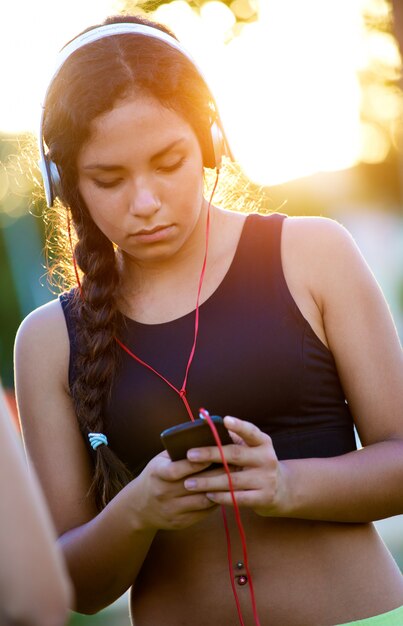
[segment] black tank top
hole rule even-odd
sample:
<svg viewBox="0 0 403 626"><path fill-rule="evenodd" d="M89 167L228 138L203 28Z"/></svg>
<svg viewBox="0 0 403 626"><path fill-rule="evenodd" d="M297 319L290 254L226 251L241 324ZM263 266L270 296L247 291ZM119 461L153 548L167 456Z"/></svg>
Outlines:
<svg viewBox="0 0 403 626"><path fill-rule="evenodd" d="M252 214L246 219L234 259L224 279L216 290L200 307L199 332L195 356L190 370L187 387L187 398L196 418L200 407L204 407L212 414L231 415L256 423L260 429L271 436L279 459L335 456L354 450L356 446L352 419L331 353L317 336L302 315L290 293L283 274L280 249L282 225L286 216L281 214L266 216ZM123 351L121 366L104 411L104 431L111 447L136 476L152 457L163 449L159 435L162 430L189 419L181 398L163 381ZM126 318L119 337L129 349L160 372L177 387L181 388L194 334L194 311L175 320L159 324L147 325ZM75 376L74 362L76 349L74 317L69 306L74 292L60 295L69 334L71 347L69 375L71 384Z"/></svg>

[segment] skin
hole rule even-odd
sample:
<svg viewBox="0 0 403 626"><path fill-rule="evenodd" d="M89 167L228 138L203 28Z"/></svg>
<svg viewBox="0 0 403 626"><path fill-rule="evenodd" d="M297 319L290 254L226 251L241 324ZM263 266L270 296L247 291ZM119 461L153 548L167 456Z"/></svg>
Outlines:
<svg viewBox="0 0 403 626"><path fill-rule="evenodd" d="M0 439L2 443L2 453L0 459L1 525L0 540L0 550L2 566L0 572L0 623L5 626L61 626L67 622L69 605L72 600L71 586L60 555L55 546L55 533L39 486L34 471L28 469L22 448L18 440L6 402L0 386Z"/></svg>
<svg viewBox="0 0 403 626"><path fill-rule="evenodd" d="M401 347L385 301L373 277L349 234L338 223L322 218L290 218L285 221L282 239L282 260L286 281L297 305L322 342L331 349L365 449L335 458L278 461L269 437L250 422L227 416L225 422L235 442L225 447L225 457L233 469L233 483L242 514L262 626L329 626L381 613L403 604L403 583L401 574L369 521L403 512L403 372ZM199 472L220 458L216 447L189 451L187 459L173 463L164 452L151 459L142 474L125 487L99 515L86 495L92 473L68 392L69 341L60 303L55 301L33 312L22 324L16 342L17 395L25 439L47 495L77 595L78 610L91 614L110 603L133 584L131 608L137 626L219 623L228 626L238 622L229 583L220 509L217 504L231 504L227 478L221 470ZM78 156L79 188L96 223L119 248L125 297L119 305L124 313L139 322L151 324L172 320L193 310L205 243L206 202L202 195L202 156L194 132L181 117L148 98L129 98L93 122L92 135ZM234 257L245 217L213 208L208 262L200 301L205 301L218 288ZM238 589L245 623L252 624L248 585ZM242 553L233 516L229 516L234 561L242 560ZM165 228L156 238L150 231L159 225ZM161 156L161 150L177 141L174 148Z"/></svg>

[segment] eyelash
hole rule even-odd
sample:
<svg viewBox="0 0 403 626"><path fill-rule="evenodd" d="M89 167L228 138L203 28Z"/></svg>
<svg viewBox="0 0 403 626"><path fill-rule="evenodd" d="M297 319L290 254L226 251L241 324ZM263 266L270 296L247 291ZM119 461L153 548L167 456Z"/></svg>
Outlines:
<svg viewBox="0 0 403 626"><path fill-rule="evenodd" d="M169 173L173 172L179 169L183 165L185 158L183 157L172 165L158 168L159 172ZM114 181L108 182L98 181L100 180L94 180L95 185L101 188L106 188L104 189L116 187L121 181L120 179Z"/></svg>
<svg viewBox="0 0 403 626"><path fill-rule="evenodd" d="M120 180L109 182L105 182L97 180L94 180L94 184L98 187L103 188L112 188L118 185L120 181Z"/></svg>
<svg viewBox="0 0 403 626"><path fill-rule="evenodd" d="M174 163L174 164L170 166L160 167L159 169L160 171L168 173L173 172L178 169L182 166L185 160L185 157L183 157L178 161Z"/></svg>

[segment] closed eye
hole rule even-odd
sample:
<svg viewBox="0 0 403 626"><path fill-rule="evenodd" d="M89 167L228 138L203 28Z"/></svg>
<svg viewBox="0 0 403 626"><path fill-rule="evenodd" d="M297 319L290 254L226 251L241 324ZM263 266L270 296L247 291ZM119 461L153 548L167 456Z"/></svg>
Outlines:
<svg viewBox="0 0 403 626"><path fill-rule="evenodd" d="M167 172L165 173L173 172L178 169L182 166L185 160L185 157L183 157L171 165L167 165L158 167L158 170L162 172Z"/></svg>
<svg viewBox="0 0 403 626"><path fill-rule="evenodd" d="M97 187L104 188L111 188L115 187L120 183L122 179L118 179L111 181L102 181L94 179L94 183Z"/></svg>

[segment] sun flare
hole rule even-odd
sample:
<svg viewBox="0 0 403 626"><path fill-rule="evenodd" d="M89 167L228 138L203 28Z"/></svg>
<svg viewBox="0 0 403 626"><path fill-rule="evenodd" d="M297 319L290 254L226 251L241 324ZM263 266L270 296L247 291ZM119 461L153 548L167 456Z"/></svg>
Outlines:
<svg viewBox="0 0 403 626"><path fill-rule="evenodd" d="M257 20L238 24L231 8L217 0L205 1L197 13L183 0L160 5L153 16L171 27L198 62L215 94L235 156L251 179L267 186L321 171L344 169L360 161L377 162L385 158L392 142L384 129L400 118L403 110L401 93L396 89L387 91L382 84L375 82L364 91L362 78L372 62L398 77L401 68L401 61L395 39L388 33L372 32L365 28L365 13L371 10L388 12L387 0L327 0L260 0ZM72 0L68 3L52 0L9 2L1 10L3 29L0 52L6 61L2 71L2 97L0 101L0 129L8 133L35 132L38 124L40 105L56 53L65 42L90 23L96 23L122 7L117 0ZM241 10L246 12L248 1L237 0Z"/></svg>

